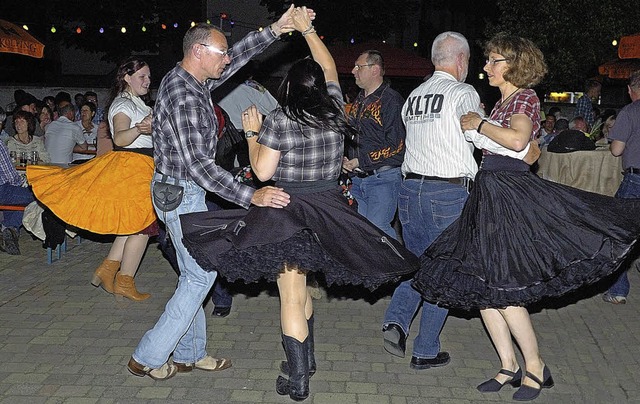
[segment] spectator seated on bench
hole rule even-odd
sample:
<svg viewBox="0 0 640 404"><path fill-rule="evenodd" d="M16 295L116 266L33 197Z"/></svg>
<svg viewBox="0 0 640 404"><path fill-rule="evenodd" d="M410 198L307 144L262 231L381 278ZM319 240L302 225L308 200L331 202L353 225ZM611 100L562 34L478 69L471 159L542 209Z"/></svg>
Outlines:
<svg viewBox="0 0 640 404"><path fill-rule="evenodd" d="M19 228L22 224L23 212L25 206L34 201L34 196L30 189L26 186L25 180L18 174L9 156L9 152L3 142L0 142L0 211L2 211L2 219L0 237L0 251L13 255L20 255L19 245L18 241L19 237Z"/></svg>

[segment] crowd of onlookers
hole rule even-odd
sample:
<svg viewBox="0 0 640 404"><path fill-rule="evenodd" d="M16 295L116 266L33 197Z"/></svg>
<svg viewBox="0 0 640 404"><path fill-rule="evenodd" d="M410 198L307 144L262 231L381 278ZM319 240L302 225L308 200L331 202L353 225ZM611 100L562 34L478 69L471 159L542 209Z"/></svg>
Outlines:
<svg viewBox="0 0 640 404"><path fill-rule="evenodd" d="M98 98L96 93L92 91L76 94L72 101L70 93L62 91L55 96L46 96L41 100L22 90L16 90L14 94L15 106L10 116L0 107L0 139L7 146L12 158L19 164L21 158L31 161L65 165L75 161L79 162L93 156L89 154L82 154L97 142L99 125L104 119L104 110L98 106Z"/></svg>
<svg viewBox="0 0 640 404"><path fill-rule="evenodd" d="M562 139L556 137L564 131L564 137L574 139L567 142L572 143L570 147L590 147L590 143L585 143L581 146L576 142L583 137L594 142L593 149L597 144L605 145L611 142L608 137L616 119L617 111L613 109L606 109L602 112L598 107L594 107L592 101L599 98L601 90L601 84L594 80L589 80L586 85L585 93L578 101L571 117L564 115L561 109L556 106L549 108L548 112L541 114L542 125L537 138L541 147L548 147L555 138L556 143ZM549 151L554 151L553 145Z"/></svg>

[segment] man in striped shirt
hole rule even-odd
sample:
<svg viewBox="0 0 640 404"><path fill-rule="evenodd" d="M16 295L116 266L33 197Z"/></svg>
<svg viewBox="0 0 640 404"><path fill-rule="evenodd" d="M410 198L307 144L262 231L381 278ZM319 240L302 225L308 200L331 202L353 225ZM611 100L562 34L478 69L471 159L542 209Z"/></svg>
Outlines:
<svg viewBox="0 0 640 404"><path fill-rule="evenodd" d="M464 83L467 75L470 52L467 40L460 33L444 32L435 38L432 48L432 61L435 67L434 75L412 92L402 108L402 115L406 128L406 151L402 167L403 183L399 190L398 210L406 247L418 256L460 215L478 167L473 155L474 145L465 140L460 124L460 117L470 111L476 111L482 115L479 96L472 86ZM451 359L449 353L440 351L439 335L449 311L421 299L421 294L411 287L410 281L405 281L398 286L394 293L383 322L384 347L390 354L405 357L406 339L414 315L422 307L420 330L414 341L413 353L410 364L412 369L423 369L447 365Z"/></svg>

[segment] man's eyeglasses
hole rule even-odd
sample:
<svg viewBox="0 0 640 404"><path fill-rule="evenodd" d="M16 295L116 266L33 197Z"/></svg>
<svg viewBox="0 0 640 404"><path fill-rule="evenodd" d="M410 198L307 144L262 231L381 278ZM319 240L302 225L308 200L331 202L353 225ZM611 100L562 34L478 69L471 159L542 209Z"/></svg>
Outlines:
<svg viewBox="0 0 640 404"><path fill-rule="evenodd" d="M355 64L354 68L355 70L359 70L363 68L363 67L372 66L376 64Z"/></svg>
<svg viewBox="0 0 640 404"><path fill-rule="evenodd" d="M217 48L213 45L201 43L199 44L205 47L206 47L215 53L219 54L220 55L224 58L224 57L229 55L229 50L223 51Z"/></svg>
<svg viewBox="0 0 640 404"><path fill-rule="evenodd" d="M506 58L502 58L504 59L487 59L485 64L492 64L494 67L497 63L507 61L510 59Z"/></svg>

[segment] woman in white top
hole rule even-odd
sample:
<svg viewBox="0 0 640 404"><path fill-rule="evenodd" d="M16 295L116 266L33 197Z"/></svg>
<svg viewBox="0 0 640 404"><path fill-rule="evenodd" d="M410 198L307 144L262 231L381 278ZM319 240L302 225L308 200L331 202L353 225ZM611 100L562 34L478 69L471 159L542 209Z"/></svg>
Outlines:
<svg viewBox="0 0 640 404"><path fill-rule="evenodd" d="M101 286L108 292L138 301L147 299L151 295L137 292L133 279L145 250L150 235L157 235L158 227L151 202L150 184L153 170L151 131L151 109L145 101L149 92L150 72L148 65L144 61L130 57L119 66L111 93L108 119L115 147L113 151L93 159L76 167L64 170L28 168L27 176L38 199L63 221L76 227L100 234L115 234L116 238L107 257L95 272L92 279L93 286Z"/></svg>

